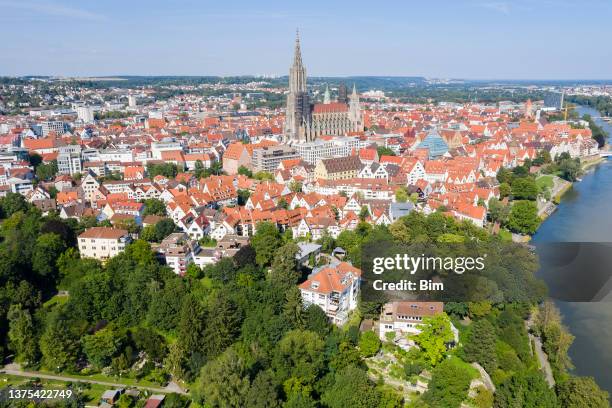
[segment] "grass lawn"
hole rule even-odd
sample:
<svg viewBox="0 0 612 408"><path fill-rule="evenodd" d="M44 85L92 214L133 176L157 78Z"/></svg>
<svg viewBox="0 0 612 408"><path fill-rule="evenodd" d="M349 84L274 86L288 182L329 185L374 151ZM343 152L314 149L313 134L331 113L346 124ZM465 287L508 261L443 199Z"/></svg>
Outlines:
<svg viewBox="0 0 612 408"><path fill-rule="evenodd" d="M553 185L554 185L553 180L553 176L551 175L541 175L543 176L539 176L536 180L536 184L540 190L542 190L547 187L552 189Z"/></svg>
<svg viewBox="0 0 612 408"><path fill-rule="evenodd" d="M512 233L509 231L503 228L502 227L499 231L499 235L502 240L504 241L511 242L512 240Z"/></svg>
<svg viewBox="0 0 612 408"><path fill-rule="evenodd" d="M96 405L99 403L99 399L102 395L109 387L104 385L80 383L73 383L75 388L80 388L86 400L88 405ZM20 387L25 387L31 378L16 376L5 374L0 374L0 388L11 386L15 388ZM40 382L45 389L66 389L69 383L64 381L45 379L40 379Z"/></svg>
<svg viewBox="0 0 612 408"><path fill-rule="evenodd" d="M114 376L109 376L99 373L94 374L86 375L67 373L60 373L60 375L77 379L100 381L112 383L122 384L128 386L141 386L158 388L162 388L164 387L154 382L148 381L143 379L139 380L133 378ZM39 370L40 373L45 374L54 375L58 375L57 373L50 371L43 370ZM104 386L107 388L109 386Z"/></svg>
<svg viewBox="0 0 612 408"><path fill-rule="evenodd" d="M60 305L66 303L69 297L66 295L55 295L42 305L46 308L51 308L56 305Z"/></svg>

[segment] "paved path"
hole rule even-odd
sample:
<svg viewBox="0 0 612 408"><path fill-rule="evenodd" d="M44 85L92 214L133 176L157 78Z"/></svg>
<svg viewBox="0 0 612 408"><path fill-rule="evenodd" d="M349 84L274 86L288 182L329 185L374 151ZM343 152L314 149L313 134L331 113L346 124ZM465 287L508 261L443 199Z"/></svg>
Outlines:
<svg viewBox="0 0 612 408"><path fill-rule="evenodd" d="M132 385L95 380L86 379L84 378L47 374L36 372L24 371L18 368L18 366L14 364L10 364L1 369L0 373L4 373L10 375L32 378L41 378L69 382L80 382L94 384L103 385L115 388L134 388L151 391L157 393L171 393L173 392L183 394L187 394L176 383L172 382L165 388L161 388L138 385Z"/></svg>
<svg viewBox="0 0 612 408"><path fill-rule="evenodd" d="M538 359L541 370L544 372L545 378L548 384L551 388L555 386L555 382L551 366L549 362L547 354L544 352L542 344L540 337L535 336L529 332L530 345L532 340L535 345L535 352ZM534 323L533 320L533 316L532 314L525 323L527 330L529 331Z"/></svg>
<svg viewBox="0 0 612 408"><path fill-rule="evenodd" d="M546 380L548 384L551 388L555 386L555 382L551 367L546 354L543 350L541 339L529 333L529 338L534 341L535 347L535 351L539 361L541 368L545 375Z"/></svg>

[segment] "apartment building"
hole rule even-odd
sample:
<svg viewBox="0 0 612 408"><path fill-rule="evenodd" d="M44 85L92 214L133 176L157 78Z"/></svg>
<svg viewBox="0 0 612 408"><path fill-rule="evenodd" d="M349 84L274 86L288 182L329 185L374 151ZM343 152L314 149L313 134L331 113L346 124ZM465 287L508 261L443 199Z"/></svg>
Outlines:
<svg viewBox="0 0 612 408"><path fill-rule="evenodd" d="M83 169L82 164L81 151L81 147L78 145L69 145L67 146L63 146L59 148L57 159L58 172L61 174L68 174L73 175L78 173L82 173Z"/></svg>
<svg viewBox="0 0 612 408"><path fill-rule="evenodd" d="M282 161L290 159L295 159L300 157L295 149L286 145L280 145L276 146L269 146L253 150L252 160L253 170L255 172L264 171L272 173L277 169Z"/></svg>
<svg viewBox="0 0 612 408"><path fill-rule="evenodd" d="M361 274L361 270L346 262L340 262L340 263L327 265L313 272L306 281L299 285L304 306L306 307L312 304L319 306L334 324L341 326L347 321L349 312L356 308Z"/></svg>
<svg viewBox="0 0 612 408"><path fill-rule="evenodd" d="M334 180L349 179L357 177L360 171L363 166L358 156L348 156L336 158L326 159L321 160L315 167L315 178L321 180Z"/></svg>
<svg viewBox="0 0 612 408"><path fill-rule="evenodd" d="M82 257L93 258L100 260L105 260L113 257L124 251L125 247L131 240L129 233L125 230L106 227L94 227L85 231L78 236L78 246Z"/></svg>
<svg viewBox="0 0 612 408"><path fill-rule="evenodd" d="M94 112L93 107L89 106L78 106L77 108L76 106L76 111L78 119L87 124L89 123L93 123L94 121Z"/></svg>
<svg viewBox="0 0 612 408"><path fill-rule="evenodd" d="M187 269L188 265L194 262L194 256L200 252L200 248L197 241L191 240L186 233L178 232L180 233L172 233L162 241L158 249L158 253L165 259L166 265L170 267L176 274L184 275Z"/></svg>
<svg viewBox="0 0 612 408"><path fill-rule="evenodd" d="M327 158L348 156L355 149L359 149L360 145L359 139L355 137L335 137L332 139L326 140L320 139L310 142L294 144L294 146L299 156L307 163L315 165L322 159Z"/></svg>

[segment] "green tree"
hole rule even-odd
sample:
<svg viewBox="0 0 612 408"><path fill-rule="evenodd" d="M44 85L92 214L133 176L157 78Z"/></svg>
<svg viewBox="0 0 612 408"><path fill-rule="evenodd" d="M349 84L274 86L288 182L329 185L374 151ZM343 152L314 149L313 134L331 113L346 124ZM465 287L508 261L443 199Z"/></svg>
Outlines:
<svg viewBox="0 0 612 408"><path fill-rule="evenodd" d="M465 357L468 362L478 362L488 373L492 373L497 368L496 353L496 335L494 326L487 319L480 319L473 323L471 329L469 337L464 346Z"/></svg>
<svg viewBox="0 0 612 408"><path fill-rule="evenodd" d="M38 346L36 341L35 330L32 318L29 311L22 309L20 305L13 304L10 308L7 317L9 324L8 338L10 350L14 352L16 356L15 360L26 364L35 362L38 354Z"/></svg>
<svg viewBox="0 0 612 408"><path fill-rule="evenodd" d="M215 357L221 353L234 342L240 333L240 327L242 319L241 312L236 303L230 299L226 293L222 292L217 292L209 299L207 312L208 316L206 329L204 331L204 335L203 344L206 348L206 355L209 357Z"/></svg>
<svg viewBox="0 0 612 408"><path fill-rule="evenodd" d="M237 173L240 175L243 175L247 177L252 178L253 176L253 174L251 170L244 166L240 166L238 169Z"/></svg>
<svg viewBox="0 0 612 408"><path fill-rule="evenodd" d="M44 181L54 178L58 171L57 162L54 160L46 164L41 164L37 166L35 171L37 179Z"/></svg>
<svg viewBox="0 0 612 408"><path fill-rule="evenodd" d="M147 165L147 172L150 178L155 178L158 174L168 178L174 178L178 173L178 169L176 165L172 163L168 163L154 164L152 163Z"/></svg>
<svg viewBox="0 0 612 408"><path fill-rule="evenodd" d="M215 407L240 408L247 407L250 384L247 368L245 362L234 349L230 348L218 357L205 365L202 369L200 376L196 381L193 391L193 397L195 402L207 406Z"/></svg>
<svg viewBox="0 0 612 408"><path fill-rule="evenodd" d="M129 395L124 393L119 398L116 403L117 408L131 408L135 406L135 401L133 397Z"/></svg>
<svg viewBox="0 0 612 408"><path fill-rule="evenodd" d="M41 276L53 279L57 271L56 264L57 259L66 248L66 245L58 235L54 233L46 233L38 236L34 249L32 263L32 269Z"/></svg>
<svg viewBox="0 0 612 408"><path fill-rule="evenodd" d="M297 193L302 192L302 183L294 180L289 183L289 187L290 191Z"/></svg>
<svg viewBox="0 0 612 408"><path fill-rule="evenodd" d="M363 408L378 407L381 396L374 386L369 380L365 371L353 366L349 366L335 374L333 383L322 395L321 400L328 408L344 408L348 407Z"/></svg>
<svg viewBox="0 0 612 408"><path fill-rule="evenodd" d="M249 190L243 189L239 189L237 193L238 195L238 205L240 206L244 206L247 202L251 194Z"/></svg>
<svg viewBox="0 0 612 408"><path fill-rule="evenodd" d="M359 218L362 222L366 220L370 215L370 213L368 207L364 205L364 206L361 207L359 214Z"/></svg>
<svg viewBox="0 0 612 408"><path fill-rule="evenodd" d="M290 242L280 248L274 257L274 259L269 276L270 281L281 286L281 287L288 288L294 286L297 282L300 276L298 269L298 262L296 257L299 252L299 248L297 244Z"/></svg>
<svg viewBox="0 0 612 408"><path fill-rule="evenodd" d="M251 241L251 246L256 250L256 258L257 264L263 267L269 265L272 261L276 252L281 247L281 238L280 233L274 224L270 222L259 222L256 227L256 232Z"/></svg>
<svg viewBox="0 0 612 408"><path fill-rule="evenodd" d="M317 333L322 336L326 336L331 330L329 319L323 310L317 305L311 304L306 308L305 313L305 326L307 330Z"/></svg>
<svg viewBox="0 0 612 408"><path fill-rule="evenodd" d="M381 344L380 340L377 334L373 331L367 331L362 334L359 340L359 349L361 353L364 357L370 357L376 354L380 348Z"/></svg>
<svg viewBox="0 0 612 408"><path fill-rule="evenodd" d="M286 302L283 308L283 314L284 318L288 321L291 327L298 329L303 329L305 325L305 314L303 305L302 300L301 292L297 286L292 286L287 290L286 297Z"/></svg>
<svg viewBox="0 0 612 408"><path fill-rule="evenodd" d="M289 204L287 202L284 197L281 197L278 201L277 206L278 208L283 209L287 209L289 208Z"/></svg>
<svg viewBox="0 0 612 408"><path fill-rule="evenodd" d="M564 382L557 384L557 393L561 406L565 408L603 408L610 407L609 398L609 393L601 389L597 384L592 377L576 377L572 376Z"/></svg>
<svg viewBox="0 0 612 408"><path fill-rule="evenodd" d="M25 212L29 209L29 205L21 194L15 193L7 193L4 197L0 198L0 218L9 218L14 214L20 211Z"/></svg>
<svg viewBox="0 0 612 408"><path fill-rule="evenodd" d="M395 195L397 203L398 202L403 203L407 202L409 197L408 194L408 190L404 187L400 187L395 190Z"/></svg>
<svg viewBox="0 0 612 408"><path fill-rule="evenodd" d="M379 157L384 155L389 156L396 156L395 152L390 148L388 147L382 146L378 146L377 149L377 153Z"/></svg>
<svg viewBox="0 0 612 408"><path fill-rule="evenodd" d="M500 167L500 168L497 173L496 177L499 183L501 184L505 183L509 185L512 181L513 177L513 173L504 167Z"/></svg>
<svg viewBox="0 0 612 408"><path fill-rule="evenodd" d="M169 218L164 218L155 224L155 231L157 242L161 242L163 239L176 230L176 226L173 221Z"/></svg>
<svg viewBox="0 0 612 408"><path fill-rule="evenodd" d="M444 313L431 317L425 317L422 324L419 325L420 333L413 337L415 341L423 351L426 359L432 366L436 366L439 362L443 360L447 350L447 344L454 340L454 336L450 326L450 320L446 314Z"/></svg>
<svg viewBox="0 0 612 408"><path fill-rule="evenodd" d="M144 352L148 358L155 362L160 362L165 356L167 352L166 343L164 337L159 334L155 331L151 329L143 327L138 327L131 331L131 338L137 350Z"/></svg>
<svg viewBox="0 0 612 408"><path fill-rule="evenodd" d="M249 408L279 408L281 405L279 398L277 386L275 385L273 376L269 370L264 371L260 371L254 379L249 389L246 400L247 400L246 407Z"/></svg>
<svg viewBox="0 0 612 408"><path fill-rule="evenodd" d="M508 221L508 226L512 231L525 234L534 234L540 222L538 215L537 205L531 201L517 201L512 204Z"/></svg>
<svg viewBox="0 0 612 408"><path fill-rule="evenodd" d="M145 241L150 242L157 242L157 237L155 225L146 225L142 230L139 236L139 238Z"/></svg>
<svg viewBox="0 0 612 408"><path fill-rule="evenodd" d="M161 200L155 198L151 198L144 201L145 207L143 212L143 216L150 215L166 216L166 207L165 203Z"/></svg>
<svg viewBox="0 0 612 408"><path fill-rule="evenodd" d="M499 185L500 197L502 199L509 196L512 192L512 189L509 183L504 182Z"/></svg>
<svg viewBox="0 0 612 408"><path fill-rule="evenodd" d="M460 360L454 358L443 360L432 372L432 378L429 384L427 392L423 396L423 400L432 407L459 408L465 398L466 399L469 387L473 376Z"/></svg>
<svg viewBox="0 0 612 408"><path fill-rule="evenodd" d="M117 332L108 327L106 327L91 335L87 335L82 338L82 344L83 350L90 362L96 367L101 368L108 366L110 364L111 360L117 353L121 345L121 339Z"/></svg>
<svg viewBox="0 0 612 408"><path fill-rule="evenodd" d="M553 408L558 406L557 398L553 390L549 388L541 373L536 371L522 371L517 373L498 387L495 394L494 405L495 408L512 408L516 407L529 408Z"/></svg>
<svg viewBox="0 0 612 408"><path fill-rule="evenodd" d="M520 200L536 200L538 192L538 188L533 178L529 177L522 177L520 178L515 178L512 182L511 187L511 191L514 198Z"/></svg>
<svg viewBox="0 0 612 408"><path fill-rule="evenodd" d="M324 343L318 334L310 331L298 330L294 330L287 333L279 342L273 354L273 360L272 365L281 383L292 377L304 386L312 386L321 374L325 366L324 353Z"/></svg>
<svg viewBox="0 0 612 408"><path fill-rule="evenodd" d="M260 171L254 174L254 178L257 180L264 181L274 181L275 179L273 174L265 171Z"/></svg>
<svg viewBox="0 0 612 408"><path fill-rule="evenodd" d="M488 212L490 218L492 222L499 222L500 224L504 224L507 222L510 210L509 206L505 205L500 201L496 198L492 198L489 202Z"/></svg>
<svg viewBox="0 0 612 408"><path fill-rule="evenodd" d="M560 173L560 177L568 181L573 182L577 180L582 174L582 170L581 166L580 159L575 159L567 158L562 160L558 164L558 169Z"/></svg>
<svg viewBox="0 0 612 408"><path fill-rule="evenodd" d="M50 369L61 371L66 369L71 370L75 368L78 355L80 350L78 338L73 334L66 321L59 317L52 317L40 339L39 344L43 359L43 365Z"/></svg>

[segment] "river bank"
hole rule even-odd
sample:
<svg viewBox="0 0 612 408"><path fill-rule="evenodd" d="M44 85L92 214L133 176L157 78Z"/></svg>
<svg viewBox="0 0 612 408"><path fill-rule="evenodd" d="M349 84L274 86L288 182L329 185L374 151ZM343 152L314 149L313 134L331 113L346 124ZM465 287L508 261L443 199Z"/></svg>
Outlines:
<svg viewBox="0 0 612 408"><path fill-rule="evenodd" d="M532 238L532 242L612 242L612 217L608 216L609 204L612 200L612 161L602 158L587 162L582 181L574 183L563 193L563 198L555 211L543 222ZM612 377L609 372L612 365L612 309L605 303L580 303L554 302L563 316L564 323L575 337L574 343L569 350L569 354L575 366L573 374L584 376L592 376L603 389L612 392ZM600 116L597 111L583 107L576 108L581 116L586 113L594 117ZM598 125L602 127L608 134L612 134L612 125L596 119Z"/></svg>

